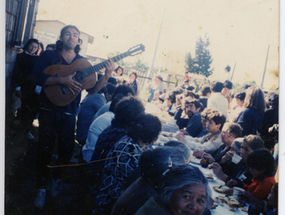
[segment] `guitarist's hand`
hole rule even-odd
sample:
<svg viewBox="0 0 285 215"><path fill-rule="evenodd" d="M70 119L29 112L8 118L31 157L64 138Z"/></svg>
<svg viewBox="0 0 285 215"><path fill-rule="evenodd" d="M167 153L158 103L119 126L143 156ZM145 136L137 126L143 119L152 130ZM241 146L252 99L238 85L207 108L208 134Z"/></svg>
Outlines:
<svg viewBox="0 0 285 215"><path fill-rule="evenodd" d="M73 80L72 78L77 74L75 73L64 77L60 77L60 81L62 85L66 86L73 94L79 93L82 89L82 85L78 82Z"/></svg>
<svg viewBox="0 0 285 215"><path fill-rule="evenodd" d="M108 57L109 60L105 62L106 69L105 74L108 78L112 76L111 75L115 68L114 62L109 58L111 57Z"/></svg>

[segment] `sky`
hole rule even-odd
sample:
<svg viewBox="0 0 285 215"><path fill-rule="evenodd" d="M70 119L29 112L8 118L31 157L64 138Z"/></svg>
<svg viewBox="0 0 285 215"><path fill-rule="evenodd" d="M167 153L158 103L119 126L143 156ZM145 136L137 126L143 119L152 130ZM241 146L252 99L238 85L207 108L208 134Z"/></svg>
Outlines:
<svg viewBox="0 0 285 215"><path fill-rule="evenodd" d="M171 72L179 73L183 75L185 71L185 56L189 51L194 57L196 40L200 37L208 36L211 44L209 48L213 61L214 74L209 78L217 79L224 75L224 68L228 65L235 69L233 82L242 83L253 80L260 85L262 80L267 52L270 45L264 87L269 88L273 85L278 86L278 57L279 25L279 6L277 0L212 0L180 0L176 1L162 0L135 0L122 0L118 1L110 0L40 0L38 9L37 20L58 20L67 24L74 24L82 31L94 37L93 45L88 45L87 54L99 57L106 58L108 53L117 51L123 53L131 47L141 43L147 48L139 57L151 67L154 56L155 49L161 23L162 27L154 63L154 67L162 67ZM124 59L133 63L136 57Z"/></svg>

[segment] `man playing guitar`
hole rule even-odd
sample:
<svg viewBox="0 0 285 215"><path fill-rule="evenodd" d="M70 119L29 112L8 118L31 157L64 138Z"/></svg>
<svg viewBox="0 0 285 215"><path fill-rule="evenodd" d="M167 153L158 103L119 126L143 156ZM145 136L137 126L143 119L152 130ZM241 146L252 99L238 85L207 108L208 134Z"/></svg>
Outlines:
<svg viewBox="0 0 285 215"><path fill-rule="evenodd" d="M53 149L56 138L58 139L58 158L56 162L57 165L61 165L68 164L72 156L74 147L74 135L77 109L80 101L83 85L73 79L76 73L72 73L65 76L45 74L45 69L52 65L70 65L75 61L83 57L78 54L80 50L80 45L83 41L79 38L80 32L76 26L68 25L61 30L60 39L56 43L56 50L52 51L45 51L39 58L36 63L33 71L33 75L36 83L42 87L39 116L39 148L37 168L37 182L36 186L38 191L37 197L34 203L36 207L40 209L44 206L46 194L47 184L49 176L48 166L50 163ZM69 104L62 106L58 106L51 102L45 91L47 87L59 86L65 94L67 91L76 96ZM105 84L110 76L115 67L113 62L110 58L105 64L106 71L104 76L98 81L96 72L93 80L97 81L89 92L93 94L97 93ZM54 168L54 170L51 179L51 196L56 197L59 193L59 189L61 182L61 168Z"/></svg>

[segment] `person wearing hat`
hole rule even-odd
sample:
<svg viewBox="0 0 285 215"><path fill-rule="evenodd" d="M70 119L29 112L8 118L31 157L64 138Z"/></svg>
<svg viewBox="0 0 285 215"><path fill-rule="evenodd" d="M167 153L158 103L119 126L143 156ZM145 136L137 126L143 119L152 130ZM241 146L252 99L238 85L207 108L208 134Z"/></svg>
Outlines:
<svg viewBox="0 0 285 215"><path fill-rule="evenodd" d="M44 90L41 92L40 99L39 124L39 147L37 169L36 188L39 190L34 204L38 209L42 209L45 203L47 185L49 177L51 180L51 185L50 189L52 197L56 197L59 193L59 190L61 183L62 168L55 168L50 178L49 175L48 166L51 160L54 144L57 136L58 142L58 158L56 162L57 165L61 165L68 164L73 154L74 144L74 135L77 110L81 97L82 84L72 79L75 74L76 73L65 76L54 76L44 73L45 69L52 65L69 65L78 59L83 58L79 53L82 41L80 38L80 32L76 26L68 25L63 28L60 33L60 38L56 43L56 50L44 52L39 57L34 67L32 74L35 80L36 84L41 86L60 85L69 90L74 94L78 94L72 102L65 106L58 106L52 103L48 98ZM105 64L106 68L105 74L96 84L89 93L94 94L98 92L106 83L115 67L113 62L110 58Z"/></svg>

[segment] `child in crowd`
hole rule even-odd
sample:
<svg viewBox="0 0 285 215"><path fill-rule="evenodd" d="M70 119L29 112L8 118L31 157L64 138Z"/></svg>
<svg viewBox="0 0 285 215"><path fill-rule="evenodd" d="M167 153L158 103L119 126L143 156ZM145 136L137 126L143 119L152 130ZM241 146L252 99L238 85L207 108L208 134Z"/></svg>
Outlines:
<svg viewBox="0 0 285 215"><path fill-rule="evenodd" d="M209 133L209 134L203 137L199 138L195 138L188 135L184 135L182 132L177 135L177 139L182 142L186 144L187 146L193 150L197 148L201 149L208 153L212 153L216 150L222 145L221 136L221 130L226 120L226 118L224 115L217 111L211 111L213 112L208 115L208 118L206 124L206 128Z"/></svg>

